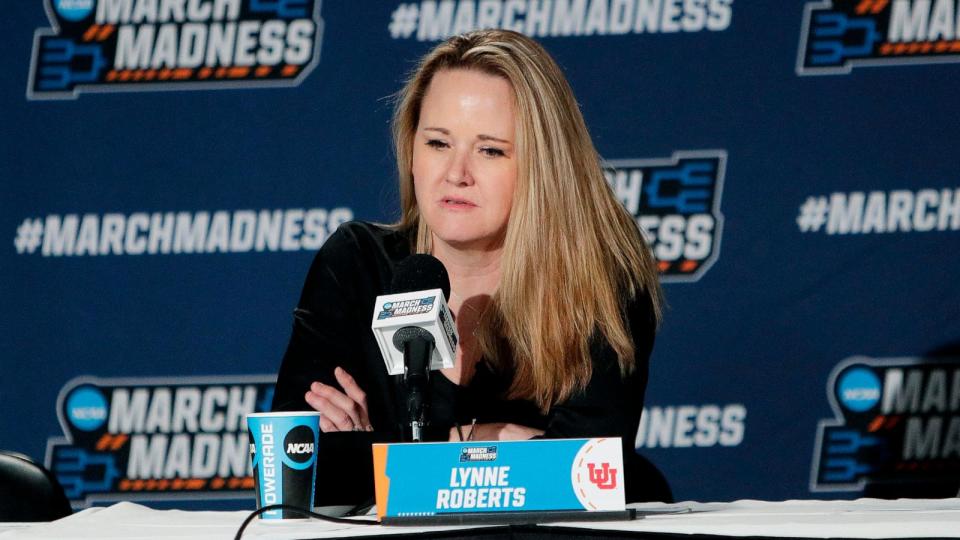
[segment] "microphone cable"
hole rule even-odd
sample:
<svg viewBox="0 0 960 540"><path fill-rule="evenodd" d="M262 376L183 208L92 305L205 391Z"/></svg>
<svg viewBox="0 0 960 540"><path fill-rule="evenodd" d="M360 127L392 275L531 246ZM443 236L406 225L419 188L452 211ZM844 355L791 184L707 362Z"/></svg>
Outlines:
<svg viewBox="0 0 960 540"><path fill-rule="evenodd" d="M346 519L328 516L310 511L296 506L285 504L273 504L257 509L249 514L239 528L233 540L240 540L246 528L260 515L266 512L277 510L287 510L308 517L324 521L341 524L358 525L379 525L379 522L375 521L358 519Z"/></svg>

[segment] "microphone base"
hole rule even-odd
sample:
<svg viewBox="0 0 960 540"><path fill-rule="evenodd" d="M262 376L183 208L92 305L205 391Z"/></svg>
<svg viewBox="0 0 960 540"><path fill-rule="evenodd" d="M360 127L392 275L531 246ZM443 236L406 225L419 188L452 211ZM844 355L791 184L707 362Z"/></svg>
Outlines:
<svg viewBox="0 0 960 540"><path fill-rule="evenodd" d="M423 430L424 426L421 422L413 421L410 425L410 430L411 438L412 442L423 442Z"/></svg>

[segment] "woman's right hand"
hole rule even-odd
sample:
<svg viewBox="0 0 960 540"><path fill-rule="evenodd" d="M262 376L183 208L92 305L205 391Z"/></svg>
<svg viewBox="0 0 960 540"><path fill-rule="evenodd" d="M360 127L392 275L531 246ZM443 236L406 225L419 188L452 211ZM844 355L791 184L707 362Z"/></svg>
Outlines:
<svg viewBox="0 0 960 540"><path fill-rule="evenodd" d="M305 400L312 408L321 413L320 420L320 427L323 432L352 431L373 431L368 415L366 395L350 374L338 366L334 371L335 378L343 390L318 382L313 382L305 396Z"/></svg>

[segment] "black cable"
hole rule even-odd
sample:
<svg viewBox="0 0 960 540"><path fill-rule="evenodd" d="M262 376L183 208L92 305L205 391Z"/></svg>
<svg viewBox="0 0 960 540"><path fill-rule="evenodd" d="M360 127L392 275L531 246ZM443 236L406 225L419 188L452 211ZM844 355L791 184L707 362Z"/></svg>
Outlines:
<svg viewBox="0 0 960 540"><path fill-rule="evenodd" d="M273 504L258 509L252 512L243 522L235 535L234 540L240 540L243 533L250 523L260 515L266 512L277 510L285 510L297 513L301 515L317 519L334 523L356 525L379 525L378 521L351 519L345 519L322 515L296 506L285 504Z"/></svg>

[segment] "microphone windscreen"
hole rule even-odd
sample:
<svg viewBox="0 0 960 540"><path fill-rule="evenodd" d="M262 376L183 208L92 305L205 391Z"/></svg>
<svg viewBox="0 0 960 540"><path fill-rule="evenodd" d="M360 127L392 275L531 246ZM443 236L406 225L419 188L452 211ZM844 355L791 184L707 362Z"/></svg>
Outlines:
<svg viewBox="0 0 960 540"><path fill-rule="evenodd" d="M439 260L429 254L413 254L396 265L389 293L394 294L440 288L444 295L445 300L450 297L450 283L446 269Z"/></svg>

